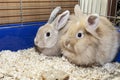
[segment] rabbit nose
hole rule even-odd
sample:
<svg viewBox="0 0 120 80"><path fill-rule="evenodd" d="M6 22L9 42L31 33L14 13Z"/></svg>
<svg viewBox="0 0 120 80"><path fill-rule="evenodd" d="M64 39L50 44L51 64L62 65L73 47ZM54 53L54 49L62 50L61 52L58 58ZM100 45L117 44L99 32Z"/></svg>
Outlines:
<svg viewBox="0 0 120 80"><path fill-rule="evenodd" d="M35 37L34 42L36 45L38 42Z"/></svg>
<svg viewBox="0 0 120 80"><path fill-rule="evenodd" d="M38 41L35 41L35 45L38 45Z"/></svg>
<svg viewBox="0 0 120 80"><path fill-rule="evenodd" d="M65 45L68 46L70 42L71 41L67 39L65 42Z"/></svg>

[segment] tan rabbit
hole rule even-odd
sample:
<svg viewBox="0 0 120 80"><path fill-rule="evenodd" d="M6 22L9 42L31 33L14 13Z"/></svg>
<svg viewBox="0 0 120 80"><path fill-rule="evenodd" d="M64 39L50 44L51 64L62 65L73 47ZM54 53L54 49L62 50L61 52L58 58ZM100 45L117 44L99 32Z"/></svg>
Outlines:
<svg viewBox="0 0 120 80"><path fill-rule="evenodd" d="M100 15L94 14L88 15L84 15L81 13L79 5L76 5L74 9L75 15L76 16L72 16L71 20L70 18L70 23L68 23L69 28L66 33L66 34L61 37L61 48L63 52L62 53L69 61L77 65L90 65L94 64L103 65L106 63L111 62L114 58L117 52L118 44L118 38L117 34L118 34L115 28L114 27L107 18L103 17L98 16Z"/></svg>
<svg viewBox="0 0 120 80"><path fill-rule="evenodd" d="M41 27L39 29L34 40L35 45L39 52L48 56L57 56L61 55L60 48L59 40L62 34L64 34L65 30L66 32L65 28L66 30L65 26L68 20L70 13L68 10L64 11L63 13L59 15L55 18L56 14L60 11L61 8L60 7L56 7L52 12L49 19L47 23Z"/></svg>

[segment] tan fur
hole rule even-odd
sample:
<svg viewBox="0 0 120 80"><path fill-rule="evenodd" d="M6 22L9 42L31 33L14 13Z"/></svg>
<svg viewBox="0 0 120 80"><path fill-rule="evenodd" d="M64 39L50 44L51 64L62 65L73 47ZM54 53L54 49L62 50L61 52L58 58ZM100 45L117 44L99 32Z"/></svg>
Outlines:
<svg viewBox="0 0 120 80"><path fill-rule="evenodd" d="M84 21L84 19L82 20L81 18L81 21L74 21L74 20L69 23L70 24L69 27L70 27L67 32L65 36L62 37L62 41L61 41L62 43L63 55L67 57L71 62L76 64L79 65L84 65L93 64L95 60L94 59L95 56L92 55L96 53L94 52L93 54L93 50L92 46L97 46L94 44L90 44L92 43L88 41L93 38L89 36L91 36L92 35L87 35L86 31L85 30L85 24L83 23L86 23L82 21ZM83 31L84 32L84 36L87 38L83 38L80 40L76 38L76 35L79 30ZM65 43L66 39L67 40L71 41L69 43L72 48L67 47L67 45ZM79 25L76 24L79 22ZM87 49L87 48L91 48L92 49ZM88 50L92 50L92 52L90 51Z"/></svg>
<svg viewBox="0 0 120 80"><path fill-rule="evenodd" d="M100 31L98 33L101 39L100 41L99 39L100 44L98 48L97 54L96 57L96 61L101 64L104 64L108 62L111 62L114 58L117 52L118 46L119 46L118 39L118 34L115 28L106 18L102 17L99 19L101 19L101 23L97 26L100 26Z"/></svg>
<svg viewBox="0 0 120 80"><path fill-rule="evenodd" d="M63 53L64 56L71 62L77 65L85 65L98 64L102 65L106 63L111 62L114 58L117 52L118 45L118 41L117 32L113 25L104 17L100 17L100 20L97 26L98 26L97 31L96 29L97 36L98 34L99 39L94 36L88 32L87 31L85 28L86 28L86 17L88 16L83 16L79 17L75 16L72 16L70 20L68 25L66 25L70 27L69 28L67 32L63 37L62 35L61 42L61 46ZM77 35L78 31L83 31L83 38L76 38L76 33Z"/></svg>

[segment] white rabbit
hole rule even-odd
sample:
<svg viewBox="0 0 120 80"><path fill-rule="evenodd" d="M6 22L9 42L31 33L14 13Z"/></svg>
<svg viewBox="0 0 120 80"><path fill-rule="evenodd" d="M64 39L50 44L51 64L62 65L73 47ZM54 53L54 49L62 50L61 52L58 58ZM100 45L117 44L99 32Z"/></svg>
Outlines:
<svg viewBox="0 0 120 80"><path fill-rule="evenodd" d="M69 28L65 34L61 38L61 48L63 52L62 54L71 62L77 65L91 65L93 64L104 65L104 64L112 61L116 55L118 47L118 34L116 30L109 20L108 19L104 17L100 17L99 15L95 14L88 15L84 15L81 13L79 5L75 5L74 11L75 13L70 20L70 21L71 22L66 25L70 27Z"/></svg>
<svg viewBox="0 0 120 80"><path fill-rule="evenodd" d="M39 29L34 40L35 45L39 52L48 56L57 56L61 55L61 51L59 41L61 40L59 40L62 34L63 35L67 29L65 26L69 18L70 12L67 10L62 13L55 18L56 14L60 11L61 8L60 7L56 7L52 12L49 19L47 23L41 27Z"/></svg>

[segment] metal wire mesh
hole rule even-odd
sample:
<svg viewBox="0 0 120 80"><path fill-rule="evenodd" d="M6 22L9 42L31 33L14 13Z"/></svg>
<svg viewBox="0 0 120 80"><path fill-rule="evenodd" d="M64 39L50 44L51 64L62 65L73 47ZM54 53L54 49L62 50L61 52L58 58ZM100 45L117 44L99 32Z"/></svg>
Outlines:
<svg viewBox="0 0 120 80"><path fill-rule="evenodd" d="M114 25L119 26L120 26L120 0L79 0L81 10L82 10L84 14L88 14L95 13L99 14L99 15L107 17L109 20L110 18L111 23L112 21Z"/></svg>

